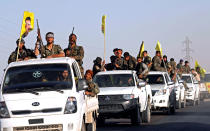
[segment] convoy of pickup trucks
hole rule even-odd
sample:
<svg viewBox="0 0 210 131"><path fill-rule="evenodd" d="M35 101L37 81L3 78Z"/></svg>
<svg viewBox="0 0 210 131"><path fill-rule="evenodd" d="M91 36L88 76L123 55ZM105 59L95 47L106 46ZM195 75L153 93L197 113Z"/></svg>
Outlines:
<svg viewBox="0 0 210 131"><path fill-rule="evenodd" d="M82 77L79 66L75 60L70 58L64 58L42 59L34 59L26 61L16 62L10 63L6 69L5 68L4 78L1 85L0 108L0 115L1 131L30 131L34 130L39 131L47 130L58 131L95 131L98 124L101 125L105 123L106 119L115 118L126 118L130 119L131 124L138 125L142 123L149 123L151 119L151 113L155 111L161 111L170 115L175 113L177 109L186 107L187 102L193 106L194 106L199 104L201 95L200 85L195 79L192 74L183 74L181 79L177 74L175 82L171 80L167 72L153 71L149 72L145 81L138 79L135 71L129 70L119 70L98 72L92 80L100 87L100 92L97 96L93 97L85 95L84 91L88 88L86 81ZM67 70L69 74L68 81L59 81L58 79L64 70Z"/></svg>

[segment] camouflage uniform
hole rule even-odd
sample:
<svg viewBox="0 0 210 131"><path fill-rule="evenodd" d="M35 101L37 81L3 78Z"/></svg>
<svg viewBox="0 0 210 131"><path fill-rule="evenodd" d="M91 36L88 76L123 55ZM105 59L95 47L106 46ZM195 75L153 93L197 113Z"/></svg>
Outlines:
<svg viewBox="0 0 210 131"><path fill-rule="evenodd" d="M136 73L139 77L139 75L142 75L143 78L146 78L147 74L148 74L149 70L146 64L142 62L140 63L138 63L135 70L136 70Z"/></svg>
<svg viewBox="0 0 210 131"><path fill-rule="evenodd" d="M92 95L91 96L93 97L99 93L100 91L98 85L96 84L91 80L86 80L88 87L86 90L86 91L91 92Z"/></svg>
<svg viewBox="0 0 210 131"><path fill-rule="evenodd" d="M152 66L152 70L157 71L164 71L166 70L162 67L161 66L161 60L158 56L154 56L152 60L153 65Z"/></svg>
<svg viewBox="0 0 210 131"><path fill-rule="evenodd" d="M119 58L117 57L115 60L115 64L116 64L120 67L116 67L117 70L122 70L123 68L123 57Z"/></svg>
<svg viewBox="0 0 210 131"><path fill-rule="evenodd" d="M42 49L43 54L41 54L42 59L43 58L47 58L46 57L56 54L59 54L63 52L62 48L58 45L54 44L53 44L52 48L50 51L47 47L47 45L45 45Z"/></svg>
<svg viewBox="0 0 210 131"><path fill-rule="evenodd" d="M146 56L143 61L146 65L150 64L151 62L152 61L150 56Z"/></svg>
<svg viewBox="0 0 210 131"><path fill-rule="evenodd" d="M65 49L64 48L65 56L68 57L74 57L75 59L78 63L80 67L80 70L83 77L84 75L84 70L82 66L83 62L82 60L84 57L84 50L82 46L80 46L74 45L76 46L72 48L70 47L69 47Z"/></svg>
<svg viewBox="0 0 210 131"><path fill-rule="evenodd" d="M18 59L24 60L27 56L30 60L31 59L36 58L36 56L32 50L28 49L22 49L22 52L19 52ZM18 51L17 47L16 50L10 54L12 55L9 56L8 63L8 64L12 62L16 61L17 53L17 49Z"/></svg>
<svg viewBox="0 0 210 131"><path fill-rule="evenodd" d="M183 68L182 72L185 73L190 73L191 69L190 70L190 66L183 66Z"/></svg>
<svg viewBox="0 0 210 131"><path fill-rule="evenodd" d="M123 62L123 69L126 70L135 70L137 61L136 60L134 57L130 56L129 60L128 61L124 59Z"/></svg>

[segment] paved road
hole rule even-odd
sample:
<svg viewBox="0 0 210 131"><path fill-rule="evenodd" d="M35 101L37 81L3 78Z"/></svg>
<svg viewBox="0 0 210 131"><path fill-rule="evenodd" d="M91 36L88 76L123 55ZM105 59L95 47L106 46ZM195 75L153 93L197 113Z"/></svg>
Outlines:
<svg viewBox="0 0 210 131"><path fill-rule="evenodd" d="M105 125L97 128L97 131L210 131L210 100L205 100L203 103L202 101L200 105L194 107L188 106L186 108L177 110L176 114L174 115L166 115L160 112L153 113L152 115L152 119L150 124L143 124L139 126L133 126L129 124L130 120L128 119L119 119L107 120Z"/></svg>

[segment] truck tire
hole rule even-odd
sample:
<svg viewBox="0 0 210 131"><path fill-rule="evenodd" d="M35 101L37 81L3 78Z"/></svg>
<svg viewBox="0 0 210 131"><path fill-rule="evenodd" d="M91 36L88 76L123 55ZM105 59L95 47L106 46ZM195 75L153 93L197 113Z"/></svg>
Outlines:
<svg viewBox="0 0 210 131"><path fill-rule="evenodd" d="M199 105L200 103L200 96L199 94L198 99L196 102L196 105Z"/></svg>
<svg viewBox="0 0 210 131"><path fill-rule="evenodd" d="M181 107L181 108L185 108L186 106L186 98L184 98L184 102L182 102Z"/></svg>
<svg viewBox="0 0 210 131"><path fill-rule="evenodd" d="M195 100L195 99L191 101L191 106L195 106L196 101Z"/></svg>
<svg viewBox="0 0 210 131"><path fill-rule="evenodd" d="M139 125L141 122L140 107L137 105L136 106L131 112L131 123L134 125Z"/></svg>
<svg viewBox="0 0 210 131"><path fill-rule="evenodd" d="M97 118L96 124L97 122L97 126L101 126L105 124L105 119L100 116Z"/></svg>
<svg viewBox="0 0 210 131"><path fill-rule="evenodd" d="M170 115L174 114L176 111L176 100L175 98L173 105L171 103L169 99L169 105L168 103L169 107L167 109L167 114Z"/></svg>
<svg viewBox="0 0 210 131"><path fill-rule="evenodd" d="M96 131L96 123L95 118L92 123L87 123L86 126L86 131Z"/></svg>
<svg viewBox="0 0 210 131"><path fill-rule="evenodd" d="M151 119L151 109L150 102L148 99L148 103L145 111L143 111L142 116L142 122L145 123L150 123Z"/></svg>
<svg viewBox="0 0 210 131"><path fill-rule="evenodd" d="M179 96L179 100L177 101L176 102L176 108L179 109L181 108L181 93Z"/></svg>

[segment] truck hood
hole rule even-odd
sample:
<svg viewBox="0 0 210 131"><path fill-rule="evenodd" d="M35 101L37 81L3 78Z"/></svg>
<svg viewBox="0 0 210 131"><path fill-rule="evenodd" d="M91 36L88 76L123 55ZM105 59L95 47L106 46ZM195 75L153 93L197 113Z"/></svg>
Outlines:
<svg viewBox="0 0 210 131"><path fill-rule="evenodd" d="M3 94L4 101L5 101L11 117L21 117L38 116L49 115L50 112L51 116L53 114L63 114L66 102L68 97L73 96L75 96L76 97L74 92L70 90L67 90L63 92L65 93L61 93L54 91L39 92L39 95L36 95L28 93L7 94Z"/></svg>
<svg viewBox="0 0 210 131"><path fill-rule="evenodd" d="M118 94L116 95L125 94L132 94L134 87L107 87L103 88L100 88L100 93L97 95L113 95Z"/></svg>
<svg viewBox="0 0 210 131"><path fill-rule="evenodd" d="M187 86L191 88L195 86L191 83L187 83Z"/></svg>
<svg viewBox="0 0 210 131"><path fill-rule="evenodd" d="M165 84L151 84L150 87L151 85L151 90L157 90L164 89L165 88Z"/></svg>

